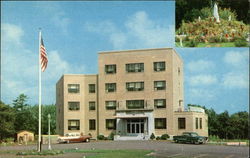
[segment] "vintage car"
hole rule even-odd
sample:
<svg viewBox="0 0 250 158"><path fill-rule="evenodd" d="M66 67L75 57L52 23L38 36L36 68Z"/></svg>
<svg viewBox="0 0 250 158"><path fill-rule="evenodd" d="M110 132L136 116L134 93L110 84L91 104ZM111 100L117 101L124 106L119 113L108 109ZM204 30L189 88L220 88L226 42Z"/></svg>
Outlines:
<svg viewBox="0 0 250 158"><path fill-rule="evenodd" d="M206 143L207 139L207 137L201 136L200 136L195 132L183 132L183 134L179 136L173 136L173 138L174 142L179 143L186 143L201 144Z"/></svg>
<svg viewBox="0 0 250 158"><path fill-rule="evenodd" d="M59 142L57 143L63 143L78 142L90 142L90 138L92 138L92 137L88 135L84 135L79 133L69 133L64 136L59 136L57 141Z"/></svg>

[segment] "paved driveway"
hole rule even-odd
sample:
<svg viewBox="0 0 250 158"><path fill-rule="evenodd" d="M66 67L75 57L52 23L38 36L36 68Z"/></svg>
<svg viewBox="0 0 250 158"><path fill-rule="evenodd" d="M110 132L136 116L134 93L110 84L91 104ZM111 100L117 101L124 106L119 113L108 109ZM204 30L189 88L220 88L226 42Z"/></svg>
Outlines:
<svg viewBox="0 0 250 158"><path fill-rule="evenodd" d="M178 144L170 142L164 141L94 141L89 143L83 143L61 144L53 144L52 147L54 149L72 149L76 148L81 149L132 149L138 149L153 150L152 155L158 158L171 157L182 158L186 157L201 158L248 158L249 154L248 147L238 146L211 145L206 144L201 145L185 144ZM25 150L36 149L36 145L29 145L27 146L15 146L1 147L1 150ZM47 149L47 145L43 145L43 149Z"/></svg>

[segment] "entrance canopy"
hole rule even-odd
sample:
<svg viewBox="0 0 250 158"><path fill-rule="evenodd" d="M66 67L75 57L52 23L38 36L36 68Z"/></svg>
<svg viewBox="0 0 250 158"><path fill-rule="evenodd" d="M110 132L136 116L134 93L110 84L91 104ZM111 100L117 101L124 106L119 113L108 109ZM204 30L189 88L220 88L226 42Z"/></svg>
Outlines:
<svg viewBox="0 0 250 158"><path fill-rule="evenodd" d="M115 116L115 118L125 118L123 119L127 118L129 119L130 118L148 118L148 116L135 115L133 116Z"/></svg>

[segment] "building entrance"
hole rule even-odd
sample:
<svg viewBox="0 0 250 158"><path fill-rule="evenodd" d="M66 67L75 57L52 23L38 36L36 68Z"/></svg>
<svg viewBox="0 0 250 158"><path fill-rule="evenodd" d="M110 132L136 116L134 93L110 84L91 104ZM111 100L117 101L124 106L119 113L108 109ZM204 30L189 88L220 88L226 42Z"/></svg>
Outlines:
<svg viewBox="0 0 250 158"><path fill-rule="evenodd" d="M127 119L127 133L129 134L133 134L131 135L136 134L144 133L144 121L145 123L144 119Z"/></svg>

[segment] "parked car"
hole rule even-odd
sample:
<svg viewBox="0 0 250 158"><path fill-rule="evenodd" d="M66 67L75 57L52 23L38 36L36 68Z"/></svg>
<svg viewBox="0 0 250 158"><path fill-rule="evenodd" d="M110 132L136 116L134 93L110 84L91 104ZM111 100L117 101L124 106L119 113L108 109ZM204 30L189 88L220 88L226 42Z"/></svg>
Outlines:
<svg viewBox="0 0 250 158"><path fill-rule="evenodd" d="M64 136L59 136L57 141L59 142L57 143L63 143L78 142L90 142L90 138L92 138L92 137L88 135L84 135L79 133L69 133Z"/></svg>
<svg viewBox="0 0 250 158"><path fill-rule="evenodd" d="M183 132L183 134L179 136L173 136L173 138L174 142L179 143L188 143L197 144L201 144L206 143L207 139L207 137L201 136L200 136L195 132Z"/></svg>

